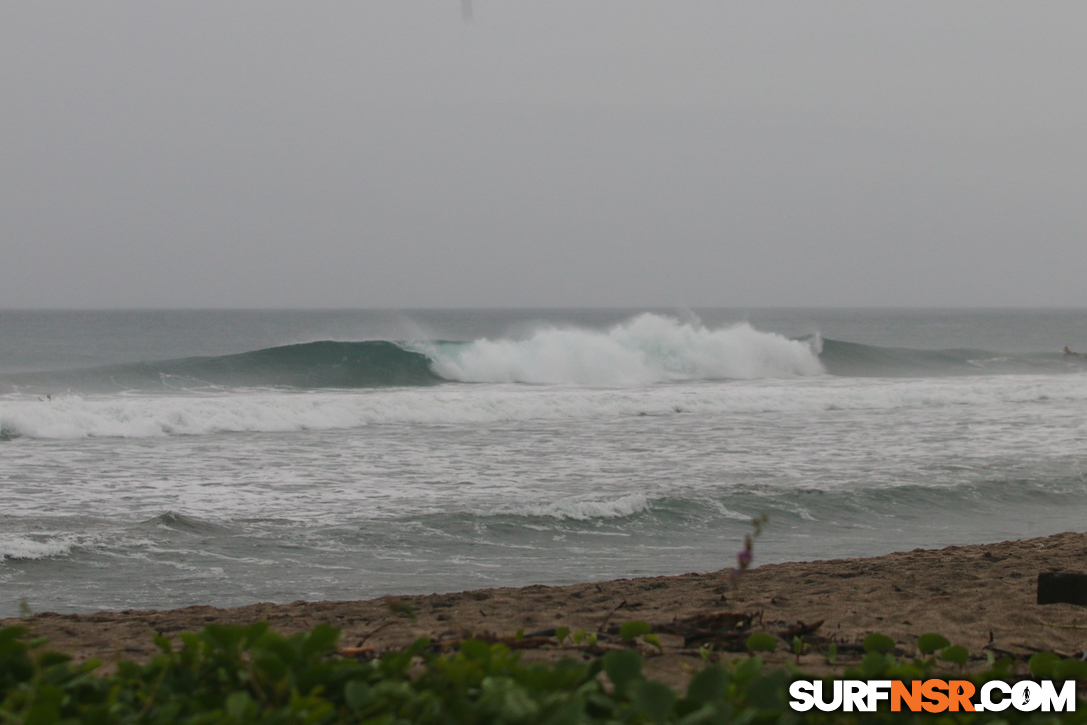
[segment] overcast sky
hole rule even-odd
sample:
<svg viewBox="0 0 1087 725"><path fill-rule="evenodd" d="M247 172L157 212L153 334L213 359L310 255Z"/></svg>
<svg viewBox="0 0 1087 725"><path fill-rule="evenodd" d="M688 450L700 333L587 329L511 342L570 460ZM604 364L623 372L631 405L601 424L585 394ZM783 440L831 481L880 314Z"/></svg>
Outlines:
<svg viewBox="0 0 1087 725"><path fill-rule="evenodd" d="M1087 2L1066 2L677 2L629 0L474 0L467 20L460 0L329 2L10 2L0 7L0 307L208 307L859 306L1087 306Z"/></svg>

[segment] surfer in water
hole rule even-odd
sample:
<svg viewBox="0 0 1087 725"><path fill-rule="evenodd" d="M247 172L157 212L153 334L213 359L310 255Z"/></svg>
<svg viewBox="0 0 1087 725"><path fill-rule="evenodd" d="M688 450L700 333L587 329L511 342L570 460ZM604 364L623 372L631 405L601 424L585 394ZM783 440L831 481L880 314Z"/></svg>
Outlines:
<svg viewBox="0 0 1087 725"><path fill-rule="evenodd" d="M1065 355L1080 356L1085 356L1084 354L1078 353L1073 351L1067 346L1065 346L1063 352Z"/></svg>

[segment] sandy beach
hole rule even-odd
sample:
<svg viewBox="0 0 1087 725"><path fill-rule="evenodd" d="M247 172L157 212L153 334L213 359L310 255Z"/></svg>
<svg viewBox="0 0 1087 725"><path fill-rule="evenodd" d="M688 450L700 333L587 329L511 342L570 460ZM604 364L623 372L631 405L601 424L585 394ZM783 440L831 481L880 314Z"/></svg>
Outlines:
<svg viewBox="0 0 1087 725"><path fill-rule="evenodd" d="M697 646L711 640L725 657L744 655L726 652L745 630L788 634L818 626L809 637L814 647L800 662L814 671L825 667L825 656L817 652L832 641L839 644L839 661L848 661L856 643L872 631L892 636L904 654L914 653L917 636L935 631L968 648L980 667L987 653L1023 658L1047 649L1066 656L1082 654L1087 645L1087 609L1070 604L1036 605L1037 574L1045 571L1087 571L1087 534L1065 533L1044 538L896 553L878 557L763 565L750 570L734 585L729 571L596 582L557 587L533 586L355 601L264 603L228 609L199 606L160 611L132 611L79 614L38 613L28 618L0 620L0 626L21 625L81 661L88 657L146 659L155 653L152 636L196 630L213 623L242 624L265 620L284 634L304 630L323 622L342 628L342 648L366 655L405 645L420 637L452 642L466 635L508 637L523 629L526 658L553 659L562 656L590 656L580 649L556 647L548 633L558 626L596 632L601 649L621 645L614 626L635 618L653 624L663 645L663 654L652 657L649 666L658 677L678 683L702 663ZM794 661L784 641L770 661Z"/></svg>

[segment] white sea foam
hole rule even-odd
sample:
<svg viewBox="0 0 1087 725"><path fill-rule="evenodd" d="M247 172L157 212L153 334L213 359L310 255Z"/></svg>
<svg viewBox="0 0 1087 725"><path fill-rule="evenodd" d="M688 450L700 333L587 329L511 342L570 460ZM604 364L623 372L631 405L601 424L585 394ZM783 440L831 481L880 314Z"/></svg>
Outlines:
<svg viewBox="0 0 1087 725"><path fill-rule="evenodd" d="M644 494L631 494L608 500L566 499L543 505L528 505L520 506L508 512L519 516L544 517L559 519L586 520L598 518L622 518L646 511L650 508L649 500Z"/></svg>
<svg viewBox="0 0 1087 725"><path fill-rule="evenodd" d="M61 539L54 539L40 540L17 535L0 535L0 561L7 559L40 559L48 557L67 555L71 551L72 542Z"/></svg>
<svg viewBox="0 0 1087 725"><path fill-rule="evenodd" d="M514 385L446 386L384 390L323 391L319 392L237 391L211 395L56 396L51 402L9 396L0 398L0 433L9 437L68 439L91 437L153 437L175 435L202 435L226 432L279 432L360 428L369 425L451 425L700 414L733 415L772 413L796 415L838 410L884 410L997 405L1042 402L1058 405L1087 403L1087 385L1081 377L1019 376L923 379L850 379L824 377L720 383L703 382L634 388L527 387Z"/></svg>
<svg viewBox="0 0 1087 725"><path fill-rule="evenodd" d="M824 370L812 345L776 334L757 331L745 323L713 331L697 323L685 323L648 312L603 332L579 329L545 328L524 340L480 340L457 346L426 346L419 348L433 359L433 371L446 379L467 382L580 384L585 385L634 385L683 380L776 378L822 374Z"/></svg>

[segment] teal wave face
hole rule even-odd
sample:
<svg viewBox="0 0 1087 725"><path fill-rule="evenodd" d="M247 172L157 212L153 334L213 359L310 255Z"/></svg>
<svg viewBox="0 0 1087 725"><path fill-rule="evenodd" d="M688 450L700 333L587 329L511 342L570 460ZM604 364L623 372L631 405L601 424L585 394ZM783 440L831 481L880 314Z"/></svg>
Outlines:
<svg viewBox="0 0 1087 725"><path fill-rule="evenodd" d="M264 349L232 355L184 360L165 366L164 373L186 376L222 385L237 385L286 386L304 388L360 388L367 387L431 385L442 381L431 370L431 361L427 356L387 341L341 342L322 341Z"/></svg>
<svg viewBox="0 0 1087 725"><path fill-rule="evenodd" d="M38 393L68 390L97 392L123 390L200 389L210 387L285 387L302 389L387 387L433 385L443 381L431 369L431 360L425 355L386 341L341 342L322 341L276 347L229 355L126 364L66 371L7 375L4 382L14 390Z"/></svg>
<svg viewBox="0 0 1087 725"><path fill-rule="evenodd" d="M935 350L874 346L823 338L819 357L829 374L847 377L933 377L988 374L1049 374L1087 371L1087 357L1058 353L1037 353L1003 354L979 349L941 349Z"/></svg>
<svg viewBox="0 0 1087 725"><path fill-rule="evenodd" d="M1087 356L1057 352L1006 354L974 349L930 350L879 346L810 337L795 341L742 326L712 332L652 316L639 319L646 331L633 324L604 333L575 330L545 330L526 340L426 341L400 344L381 340L354 342L321 341L273 347L235 354L125 364L74 370L7 375L0 379L0 394L16 392L44 395L67 392L167 391L196 391L209 388L268 387L304 389L342 389L436 385L445 382L539 383L621 385L698 380L749 379L828 374L846 377L935 377L996 374L1055 374L1087 371Z"/></svg>

